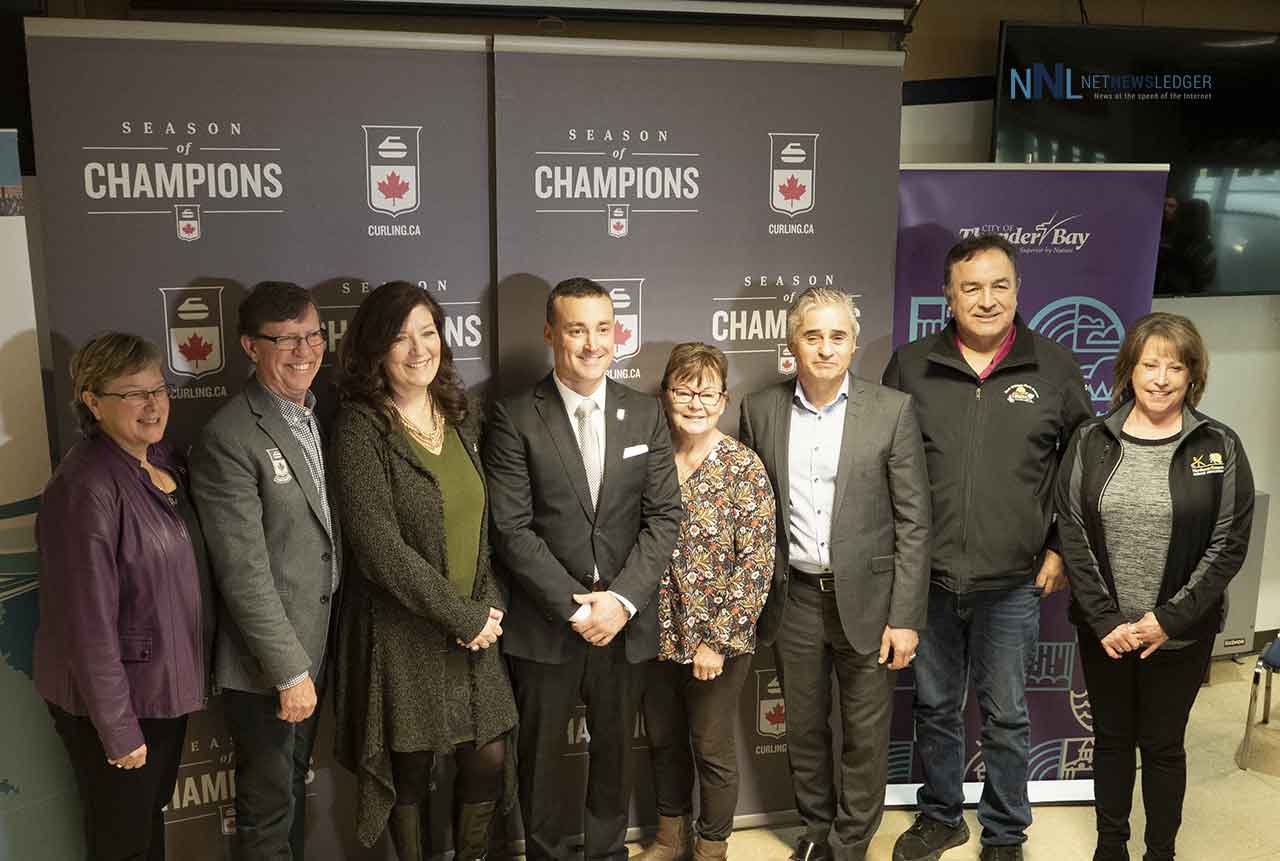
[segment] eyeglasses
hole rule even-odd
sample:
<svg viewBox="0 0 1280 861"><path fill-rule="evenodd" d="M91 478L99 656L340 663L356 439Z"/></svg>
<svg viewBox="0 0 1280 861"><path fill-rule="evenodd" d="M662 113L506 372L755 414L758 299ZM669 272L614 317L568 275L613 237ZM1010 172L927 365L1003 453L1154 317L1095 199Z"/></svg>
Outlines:
<svg viewBox="0 0 1280 861"><path fill-rule="evenodd" d="M273 336L264 334L255 334L254 338L271 341L277 349L287 352L297 350L305 340L306 344L313 347L325 344L326 337L323 329L318 329L300 336L296 335Z"/></svg>
<svg viewBox="0 0 1280 861"><path fill-rule="evenodd" d="M685 405L691 403L696 396L703 406L708 408L715 407L726 394L721 390L711 390L697 391L681 388L668 389L675 404Z"/></svg>
<svg viewBox="0 0 1280 861"><path fill-rule="evenodd" d="M110 392L96 392L101 397L114 397L132 405L139 405L153 399L157 401L167 401L171 395L171 387L166 384L150 390L134 390L122 393Z"/></svg>

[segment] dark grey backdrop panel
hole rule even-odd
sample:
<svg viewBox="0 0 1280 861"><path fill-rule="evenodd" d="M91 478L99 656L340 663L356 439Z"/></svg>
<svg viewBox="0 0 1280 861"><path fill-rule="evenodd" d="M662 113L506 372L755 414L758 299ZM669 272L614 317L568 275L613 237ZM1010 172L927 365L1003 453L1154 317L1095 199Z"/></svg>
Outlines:
<svg viewBox="0 0 1280 861"><path fill-rule="evenodd" d="M785 350L785 305L798 290L817 283L859 294L862 331L854 370L877 380L890 350L902 56L726 47L623 44L500 38L495 39L499 366L502 387L526 385L547 372L551 360L542 340L543 307L548 286L573 274L596 278L613 292L619 323L619 357L610 374L642 390L655 391L672 345L693 339L713 343L730 353L732 400L722 426L736 430L739 395L781 379L791 367ZM786 757L785 714L770 655L759 655L740 702L739 749L742 777L739 817L794 807ZM653 808L638 802L635 821L652 822ZM648 763L641 763L636 784L648 791Z"/></svg>
<svg viewBox="0 0 1280 861"><path fill-rule="evenodd" d="M171 436L186 439L242 381L249 368L236 341L236 306L247 288L261 279L282 279L315 288L331 349L335 348L364 292L387 279L418 281L447 306L447 335L470 383L488 377L488 285L490 280L488 70L484 39L449 39L458 50L415 50L369 46L258 44L199 41L200 28L183 28L187 41L34 36L29 39L33 110L38 139L37 164L45 201L45 245L57 404L70 400L67 366L71 351L89 335L111 327L141 333L168 347L170 377L180 388L171 419ZM63 408L56 432L60 451L75 441L69 412ZM138 32L172 32L175 27L134 26ZM245 42L265 31L238 27Z"/></svg>
<svg viewBox="0 0 1280 861"><path fill-rule="evenodd" d="M168 437L184 445L228 395L237 392L249 369L236 337L236 308L247 287L262 279L287 279L313 288L329 340L327 367L356 307L371 287L391 278L419 282L446 306L446 336L469 384L488 378L491 322L489 70L485 39L138 24L36 22L28 39L38 167L44 199L46 264L60 452L74 443L67 364L73 348L98 331L115 328L150 336L167 351L167 377L178 386ZM232 750L215 708L193 719L175 796L167 815L172 857L229 858L233 813ZM332 760L332 732L327 702L310 782L309 858L385 857L388 848L365 854L353 837L353 780ZM435 822L447 831L448 799L440 796ZM68 804L68 828L77 828L74 804ZM322 378L316 390L333 404Z"/></svg>

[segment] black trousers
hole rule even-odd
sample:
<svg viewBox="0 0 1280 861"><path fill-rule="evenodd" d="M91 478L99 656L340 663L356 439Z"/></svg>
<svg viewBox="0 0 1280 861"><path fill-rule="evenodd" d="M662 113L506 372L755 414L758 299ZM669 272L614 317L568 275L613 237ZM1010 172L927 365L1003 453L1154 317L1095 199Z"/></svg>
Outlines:
<svg viewBox="0 0 1280 861"><path fill-rule="evenodd" d="M57 706L49 705L55 728L67 749L82 801L87 857L93 861L165 861L165 845L163 808L172 797L183 748L188 717L139 720L147 750L146 764L136 769L122 769L110 764L95 727L89 718L71 715Z"/></svg>
<svg viewBox="0 0 1280 861"><path fill-rule="evenodd" d="M566 826L576 819L564 815L577 804L563 795L567 728L577 702L586 703L589 765L583 826L586 859L626 859L625 836L631 790L631 749L644 666L627 663L623 637L618 637L606 647L592 647L564 664L547 664L511 657L512 681L520 717L518 733L518 767L520 802L525 835L525 851L528 861L575 858L578 853L569 846Z"/></svg>
<svg viewBox="0 0 1280 861"><path fill-rule="evenodd" d="M1186 782L1185 732L1189 714L1202 683L1214 641L1207 638L1183 649L1157 651L1144 660L1135 651L1115 660L1108 657L1094 633L1082 628L1077 633L1094 724L1095 740L1094 764L1096 816L1099 848L1105 852L1124 847L1130 836L1129 820L1135 776L1135 747L1141 751L1143 798L1146 815L1146 860L1155 861L1173 860L1176 836L1180 826Z"/></svg>
<svg viewBox="0 0 1280 861"><path fill-rule="evenodd" d="M319 706L308 720L292 724L277 717L279 695L225 690L223 694L224 716L234 744L236 760L236 858L240 861L301 861L305 858L306 784L320 713Z"/></svg>
<svg viewBox="0 0 1280 861"><path fill-rule="evenodd" d="M738 699L751 666L752 654L726 658L721 676L709 681L699 681L693 677L692 665L658 660L648 663L643 705L655 783L657 812L663 816L680 817L692 813L692 786L696 761L700 800L697 833L706 840L726 841L732 831L739 786L735 734Z"/></svg>
<svg viewBox="0 0 1280 861"><path fill-rule="evenodd" d="M878 660L878 653L857 653L848 642L839 618L834 592L823 593L805 580L791 579L783 620L774 648L781 678L787 725L788 749L797 808L804 825L804 837L818 844L828 844L836 861L862 861L882 819L887 779L893 676ZM832 709L831 678L833 668L837 677L843 740L839 763L838 789L832 763L833 735L828 721Z"/></svg>

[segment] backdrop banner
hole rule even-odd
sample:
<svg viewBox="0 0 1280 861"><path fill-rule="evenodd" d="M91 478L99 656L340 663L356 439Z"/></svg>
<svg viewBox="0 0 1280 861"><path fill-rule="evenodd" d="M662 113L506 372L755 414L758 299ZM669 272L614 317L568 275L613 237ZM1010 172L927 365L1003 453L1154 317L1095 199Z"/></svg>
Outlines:
<svg viewBox="0 0 1280 861"><path fill-rule="evenodd" d="M736 434L740 397L795 372L786 344L785 309L799 290L818 284L855 293L862 314L856 372L878 379L889 354L902 55L896 53L762 49L739 46L671 45L496 37L495 42L499 384L508 389L531 384L551 368L543 337L544 303L550 286L569 276L591 276L611 291L617 314L615 380L655 393L672 345L690 340L714 344L729 354L731 399L722 427ZM771 655L759 654L740 701L738 751L742 777L738 824L746 824L795 807L787 761L786 717ZM646 752L637 762L635 824L655 821ZM567 813L577 830L586 769L578 783L564 787ZM638 721L635 745L644 749L643 725ZM576 722L567 729L574 740L583 733Z"/></svg>
<svg viewBox="0 0 1280 861"><path fill-rule="evenodd" d="M448 313L444 334L469 384L489 376L490 212L489 54L483 37L102 22L33 21L27 24L31 90L43 202L49 319L53 344L53 396L59 405L71 401L67 364L73 349L94 333L116 328L148 336L165 350L167 379L176 386L167 437L185 445L225 399L238 393L250 369L238 340L236 310L247 289L260 280L289 280L313 289L329 341L324 376L361 297L384 280L406 279L433 293ZM233 754L214 703L191 722L186 755L167 815L173 857L224 858L234 826ZM383 857L363 853L354 839L350 775L333 763L329 703L311 774L308 858ZM61 453L77 440L69 409L59 409L55 443ZM334 396L323 375L316 387L322 410L333 409Z"/></svg>
<svg viewBox="0 0 1280 861"><path fill-rule="evenodd" d="M942 291L944 258L950 246L962 238L993 231L1018 247L1018 312L1032 329L1070 348L1079 362L1096 411L1104 412L1110 401L1115 358L1127 326L1150 311L1167 165L967 165L903 166L899 184L898 233L893 343L895 347L940 330L950 317ZM1032 724L1030 772L1032 802L1092 797L1093 725L1072 627L1066 619L1067 596L1061 593L1042 602L1039 650L1028 672L1028 698ZM911 717L912 673L900 673L892 739L891 766L894 781L919 781ZM977 706L971 697L967 715L966 780L973 782L967 793L974 801L983 775ZM1074 788L1053 781L1075 781Z"/></svg>

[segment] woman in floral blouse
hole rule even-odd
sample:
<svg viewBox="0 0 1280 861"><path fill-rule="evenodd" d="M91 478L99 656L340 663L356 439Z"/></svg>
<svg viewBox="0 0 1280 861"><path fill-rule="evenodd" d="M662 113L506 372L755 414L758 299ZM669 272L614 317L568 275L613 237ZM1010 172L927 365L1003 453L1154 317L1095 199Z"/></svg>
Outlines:
<svg viewBox="0 0 1280 861"><path fill-rule="evenodd" d="M749 672L756 641L755 626L768 594L774 570L775 504L769 479L757 454L716 428L726 406L727 359L718 348L699 343L684 343L673 348L662 382L661 394L670 425L685 514L677 544L658 593L659 656L649 667L644 703L660 819L657 839L639 858L645 861L708 860L725 858L739 789L734 729L739 693ZM693 772L696 761L701 800L695 840L690 828Z"/></svg>

